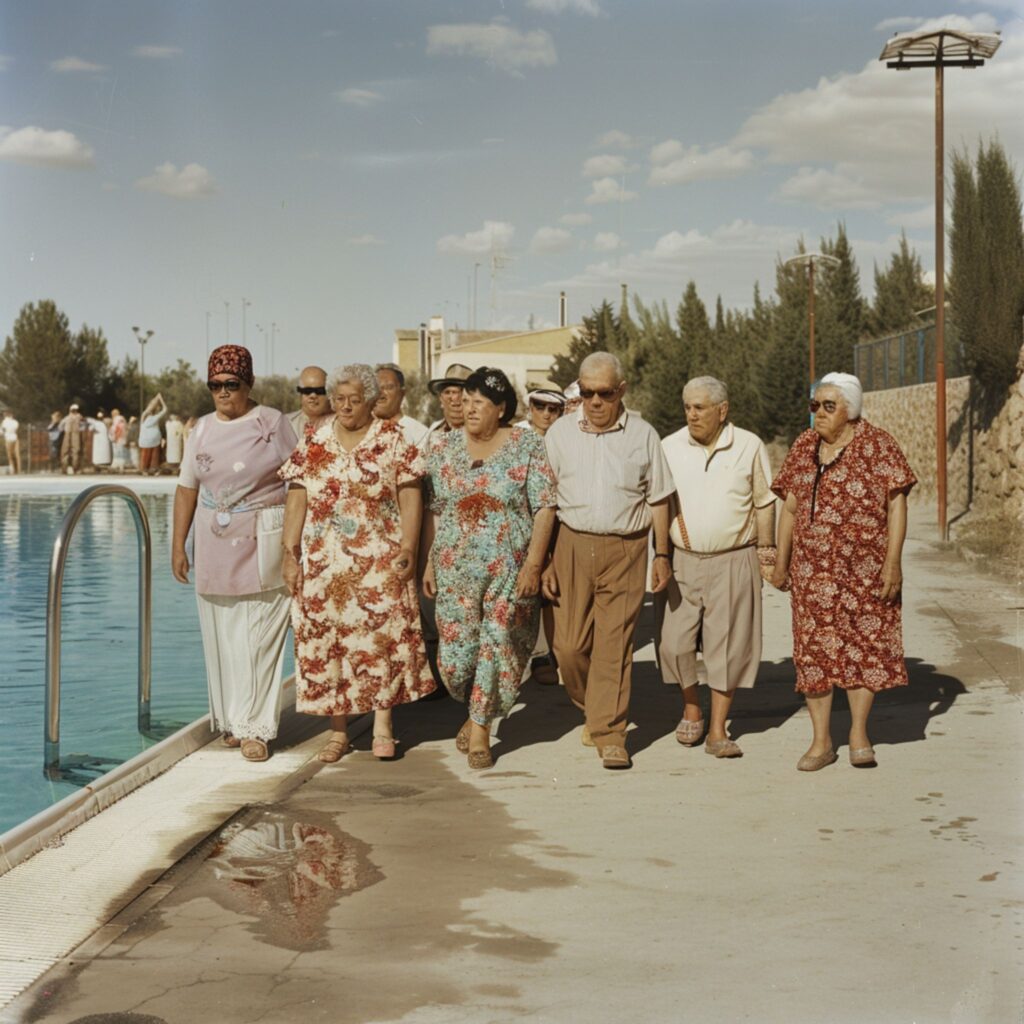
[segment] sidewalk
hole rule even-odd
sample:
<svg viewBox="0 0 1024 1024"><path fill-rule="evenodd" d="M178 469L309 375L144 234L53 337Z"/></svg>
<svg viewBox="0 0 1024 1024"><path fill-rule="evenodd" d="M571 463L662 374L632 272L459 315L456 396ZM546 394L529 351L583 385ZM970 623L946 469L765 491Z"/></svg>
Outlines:
<svg viewBox="0 0 1024 1024"><path fill-rule="evenodd" d="M471 774L452 744L462 710L450 700L413 706L395 714L405 756L393 765L374 761L366 734L339 766L304 765L199 843L182 835L179 862L128 904L113 899L109 924L0 1013L0 1021L148 1023L333 1021L432 1024L622 1022L917 1024L1015 1021L1021 1018L1021 726L1023 603L1019 590L983 578L925 540L907 544L905 630L911 688L882 695L872 719L879 769L859 772L846 763L846 715L832 718L841 761L817 774L796 773L795 762L809 743L809 719L792 692L788 597L766 592L765 666L755 691L739 695L732 729L746 756L727 763L679 746L671 735L680 711L678 693L660 683L649 644L642 648L634 677L633 771L609 773L580 741L579 719L560 688L526 685L523 703L500 729L493 771ZM212 746L201 753L208 772L236 766L237 754ZM75 878L53 879L71 895ZM117 872L117 849L101 854ZM122 801L144 800L153 783Z"/></svg>

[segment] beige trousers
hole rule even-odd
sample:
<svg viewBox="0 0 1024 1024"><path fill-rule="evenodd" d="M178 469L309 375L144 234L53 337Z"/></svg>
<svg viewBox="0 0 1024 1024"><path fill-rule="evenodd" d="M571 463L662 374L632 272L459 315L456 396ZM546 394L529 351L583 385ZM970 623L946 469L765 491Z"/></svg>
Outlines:
<svg viewBox="0 0 1024 1024"><path fill-rule="evenodd" d="M567 693L575 705L584 712L587 725L596 746L623 745L628 722L634 632L645 592L647 532L628 537L580 533L561 525L552 557L560 594L554 608L554 635L552 645Z"/></svg>

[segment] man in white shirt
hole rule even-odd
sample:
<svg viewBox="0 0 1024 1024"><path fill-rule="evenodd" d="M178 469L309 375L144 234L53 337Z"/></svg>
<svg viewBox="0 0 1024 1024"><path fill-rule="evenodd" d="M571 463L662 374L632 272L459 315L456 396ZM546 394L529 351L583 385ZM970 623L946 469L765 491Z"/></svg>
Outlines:
<svg viewBox="0 0 1024 1024"><path fill-rule="evenodd" d="M373 414L376 419L396 421L402 429L406 440L409 444L422 448L428 428L417 420L407 415L402 415L402 406L405 396L405 376L400 367L392 363L384 363L376 365L375 370L380 390L380 394L373 408Z"/></svg>
<svg viewBox="0 0 1024 1024"><path fill-rule="evenodd" d="M626 746L634 634L646 587L648 539L653 527L655 545L651 590L657 594L670 583L669 499L675 489L656 433L646 421L622 407L626 386L620 360L608 352L594 352L581 362L579 383L582 405L577 413L564 415L544 435L548 459L557 481L558 530L552 560L542 576L543 595L555 605L553 647L568 697L585 715L584 745L597 747L604 768L623 769L631 765Z"/></svg>
<svg viewBox="0 0 1024 1024"><path fill-rule="evenodd" d="M6 448L7 459L10 473L17 474L21 472L19 447L18 440L19 423L14 417L11 411L7 410L0 425L0 430L3 434Z"/></svg>
<svg viewBox="0 0 1024 1024"><path fill-rule="evenodd" d="M768 566L774 564L775 509L768 455L762 440L728 422L729 405L726 384L712 377L698 377L687 382L682 393L687 425L661 442L677 490L670 534L673 545L673 579L659 603L659 656L663 678L681 686L685 713L676 730L676 739L686 747L698 744L705 728L699 701L696 653L700 645L713 698L705 752L721 758L742 756L742 749L726 734L726 721L736 688L753 686L761 656L761 583Z"/></svg>
<svg viewBox="0 0 1024 1024"><path fill-rule="evenodd" d="M309 425L318 423L321 418L330 414L332 410L326 386L327 372L319 366L312 365L306 367L301 371L296 391L301 397L300 409L287 416L297 438L301 440L305 435L306 430Z"/></svg>

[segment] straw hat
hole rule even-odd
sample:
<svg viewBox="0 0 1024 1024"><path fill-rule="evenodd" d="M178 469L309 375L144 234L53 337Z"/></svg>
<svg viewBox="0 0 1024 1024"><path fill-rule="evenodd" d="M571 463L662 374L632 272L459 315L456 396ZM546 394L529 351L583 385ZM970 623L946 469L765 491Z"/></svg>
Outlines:
<svg viewBox="0 0 1024 1024"><path fill-rule="evenodd" d="M454 386L461 388L465 386L465 382L473 372L469 367L458 363L453 363L447 369L446 376L430 380L427 387L431 393L436 395L446 388Z"/></svg>

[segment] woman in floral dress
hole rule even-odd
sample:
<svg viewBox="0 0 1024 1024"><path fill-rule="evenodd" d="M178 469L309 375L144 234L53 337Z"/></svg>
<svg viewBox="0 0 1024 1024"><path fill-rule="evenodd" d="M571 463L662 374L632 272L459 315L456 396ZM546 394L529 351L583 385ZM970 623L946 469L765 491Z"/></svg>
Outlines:
<svg viewBox="0 0 1024 1024"><path fill-rule="evenodd" d="M293 621L296 649L296 708L303 713L332 716L331 737L318 756L322 762L337 762L348 747L347 716L374 711L373 754L384 761L395 757L392 707L419 699L435 689L423 646L413 574L422 513L422 455L406 441L398 423L373 418L372 410L379 393L376 376L369 365L357 364L336 369L326 381L335 414L308 432L279 473L289 483L284 526L284 577L294 598Z"/></svg>
<svg viewBox="0 0 1024 1024"><path fill-rule="evenodd" d="M462 429L432 436L426 462L432 511L438 519L424 584L426 596L436 596L440 673L452 697L469 703L469 718L457 737L457 749L468 754L469 767L480 769L493 765L488 739L491 723L513 707L537 634L539 618L539 583L554 521L555 486L541 437L535 432L510 428L518 400L512 385L501 371L483 366L467 379L465 387L465 424Z"/></svg>
<svg viewBox="0 0 1024 1024"><path fill-rule="evenodd" d="M780 520L774 585L785 586L787 571L791 582L796 689L805 695L814 731L812 746L797 764L800 771L816 771L837 760L829 729L833 687L847 690L852 720L849 742L850 763L857 767L875 766L875 754L867 735L867 720L876 692L909 683L903 655L901 616L901 555L906 532L907 494L917 481L896 441L886 432L861 419L862 390L858 379L849 374L826 374L811 403L815 426L796 439L771 489L785 502Z"/></svg>

